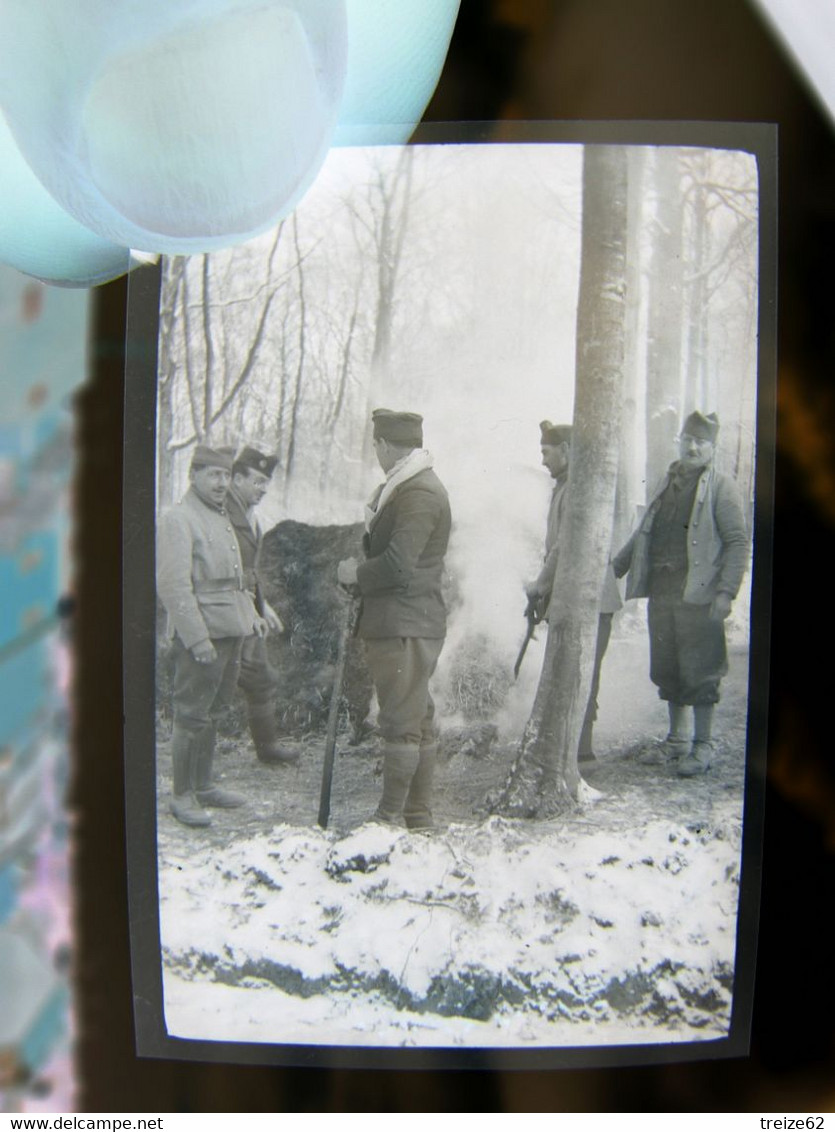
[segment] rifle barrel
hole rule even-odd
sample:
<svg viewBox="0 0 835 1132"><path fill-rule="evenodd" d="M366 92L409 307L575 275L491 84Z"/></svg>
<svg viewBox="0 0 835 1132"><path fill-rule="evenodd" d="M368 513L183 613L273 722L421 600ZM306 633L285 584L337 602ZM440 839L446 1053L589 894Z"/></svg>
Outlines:
<svg viewBox="0 0 835 1132"><path fill-rule="evenodd" d="M348 643L355 630L359 608L359 601L354 597L348 604L339 641L327 726L318 818L318 823L321 828L327 828L330 811L331 791L341 696L347 657Z"/></svg>

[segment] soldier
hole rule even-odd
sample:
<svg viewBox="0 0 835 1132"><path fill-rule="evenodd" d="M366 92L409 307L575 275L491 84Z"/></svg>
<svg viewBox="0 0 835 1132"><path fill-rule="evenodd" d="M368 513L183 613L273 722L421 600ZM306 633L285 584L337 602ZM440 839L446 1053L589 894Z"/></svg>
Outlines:
<svg viewBox="0 0 835 1132"><path fill-rule="evenodd" d="M387 479L375 492L366 510L365 562L347 559L338 564L338 582L357 589L363 598L357 634L363 639L379 706L378 725L384 741L383 792L375 818L393 825L403 819L409 829L432 829L432 781L437 752L433 702L428 684L436 666L446 634L446 613L441 591L444 562L452 522L447 492L432 469L432 456L423 448L422 416L377 408L372 415L375 453Z"/></svg>
<svg viewBox="0 0 835 1132"><path fill-rule="evenodd" d="M266 493L278 461L276 457L267 455L247 445L236 457L232 467L232 478L226 501L228 514L237 536L243 565L244 584L268 630L278 633L284 631L281 619L265 597L258 574L258 565L262 541L262 532L254 511ZM298 753L280 745L277 734L275 703L278 686L278 675L270 662L265 634L253 633L243 641L239 685L247 701L248 722L258 761L269 765L286 764L298 761Z"/></svg>
<svg viewBox="0 0 835 1132"><path fill-rule="evenodd" d="M232 469L232 455L201 445L196 448L190 468L190 486L182 500L161 516L157 534L157 588L173 634L174 679L173 684L174 718L172 739L173 783L171 813L187 826L207 826L211 820L204 807L232 808L244 804L244 797L213 784L212 774L217 716L233 695L239 677L242 642L253 633L263 633L266 627L245 587L243 567L237 537L224 507Z"/></svg>
<svg viewBox="0 0 835 1132"><path fill-rule="evenodd" d="M739 493L732 479L715 471L713 460L719 425L716 415L693 412L686 418L679 441L679 460L673 463L635 533L613 561L618 577L628 573L626 599L648 596L648 620L650 639L650 679L658 686L659 696L668 702L669 732L665 740L645 754L643 762L676 761L677 774L688 778L708 771L712 753L712 722L722 677L728 672L724 624L741 583L747 561L748 541ZM693 706L693 735L688 734L689 706Z"/></svg>
<svg viewBox="0 0 835 1132"><path fill-rule="evenodd" d="M547 618L561 544L564 540L563 525L566 513L568 478L570 462L572 425L554 425L548 420L540 422L542 463L548 470L554 482L547 523L545 545L545 560L537 578L525 587L527 598L533 602L540 615ZM601 667L610 638L613 616L622 605L612 569L608 567L601 600L591 687L579 741L578 762L592 762L596 757L593 751L593 725L597 715Z"/></svg>

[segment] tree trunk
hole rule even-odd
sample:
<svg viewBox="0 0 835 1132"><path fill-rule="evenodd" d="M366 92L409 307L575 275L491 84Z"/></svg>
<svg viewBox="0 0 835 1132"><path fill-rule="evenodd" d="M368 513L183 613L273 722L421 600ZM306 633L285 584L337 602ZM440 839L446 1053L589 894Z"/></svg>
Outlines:
<svg viewBox="0 0 835 1132"><path fill-rule="evenodd" d="M213 398L215 373L214 356L214 348L212 335L209 286L210 268L209 258L207 254L202 255L202 310L205 362L205 385L202 434L205 440L211 444L214 419L214 409Z"/></svg>
<svg viewBox="0 0 835 1132"><path fill-rule="evenodd" d="M160 310L157 418L157 507L163 509L174 503L173 458L169 445L174 436L175 422L175 393L177 377L176 345L174 341L178 305L185 263L183 256L165 257L163 264Z"/></svg>
<svg viewBox="0 0 835 1132"><path fill-rule="evenodd" d="M404 241L408 224L413 176L414 150L406 146L392 176L387 179L381 170L379 177L379 214L376 220L377 272L377 298L374 343L371 356L366 420L363 443L363 464L373 464L373 430L370 413L379 406L391 372L392 330L398 277Z"/></svg>
<svg viewBox="0 0 835 1132"><path fill-rule="evenodd" d="M582 798L583 788L577 765L578 741L590 688L599 616L599 602L610 554L619 453L625 325L627 175L625 150L621 147L587 146L584 153L582 243L576 343L576 391L566 516L561 533L559 558L550 605L549 630L543 667L533 709L499 809L510 816L545 817Z"/></svg>
<svg viewBox="0 0 835 1132"><path fill-rule="evenodd" d="M660 147L655 153L656 220L653 232L648 321L646 400L647 453L646 482L648 492L652 492L674 457L673 442L678 430L681 413L682 293L682 202L677 151Z"/></svg>
<svg viewBox="0 0 835 1132"><path fill-rule="evenodd" d="M625 328L622 427L616 497L614 545L617 549L627 540L634 526L638 504L644 502L645 494L641 485L644 457L639 435L639 344L641 325L641 304L643 196L644 170L646 159L644 148L636 147L628 149L627 158L628 175Z"/></svg>
<svg viewBox="0 0 835 1132"><path fill-rule="evenodd" d="M297 261L299 312L298 345L297 350L298 356L293 399L291 408L284 474L284 496L286 502L294 469L294 463L297 440L298 417L302 390L302 382L305 363L306 331L306 300L305 285L298 231L298 215L293 215L293 238Z"/></svg>
<svg viewBox="0 0 835 1132"><path fill-rule="evenodd" d="M708 300L706 275L710 256L708 221L704 186L697 181L693 186L692 197L692 248L689 262L692 275L688 289L687 359L682 417L694 410L709 412L713 407L707 385L707 366Z"/></svg>

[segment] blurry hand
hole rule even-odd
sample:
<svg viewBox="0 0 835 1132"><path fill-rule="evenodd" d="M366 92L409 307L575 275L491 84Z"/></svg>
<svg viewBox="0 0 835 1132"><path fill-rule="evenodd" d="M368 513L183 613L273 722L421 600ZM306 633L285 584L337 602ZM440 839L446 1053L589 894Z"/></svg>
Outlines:
<svg viewBox="0 0 835 1132"><path fill-rule="evenodd" d="M732 606L732 599L728 594L721 592L716 595L711 605L709 615L712 620L719 621L723 621L729 616Z"/></svg>
<svg viewBox="0 0 835 1132"><path fill-rule="evenodd" d="M198 663L205 664L212 664L217 658L217 653L211 641L208 639L192 647L191 651L194 658Z"/></svg>
<svg viewBox="0 0 835 1132"><path fill-rule="evenodd" d="M284 625L279 615L267 601L263 599L263 617L270 631L280 633L284 631Z"/></svg>

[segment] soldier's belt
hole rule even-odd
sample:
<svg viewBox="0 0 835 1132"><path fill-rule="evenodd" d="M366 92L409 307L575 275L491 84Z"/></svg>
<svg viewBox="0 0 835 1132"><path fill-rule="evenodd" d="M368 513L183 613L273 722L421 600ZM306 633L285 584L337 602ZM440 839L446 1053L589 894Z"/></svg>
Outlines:
<svg viewBox="0 0 835 1132"><path fill-rule="evenodd" d="M216 579L205 579L194 582L194 592L197 594L207 594L225 592L242 591L241 578L234 578Z"/></svg>

